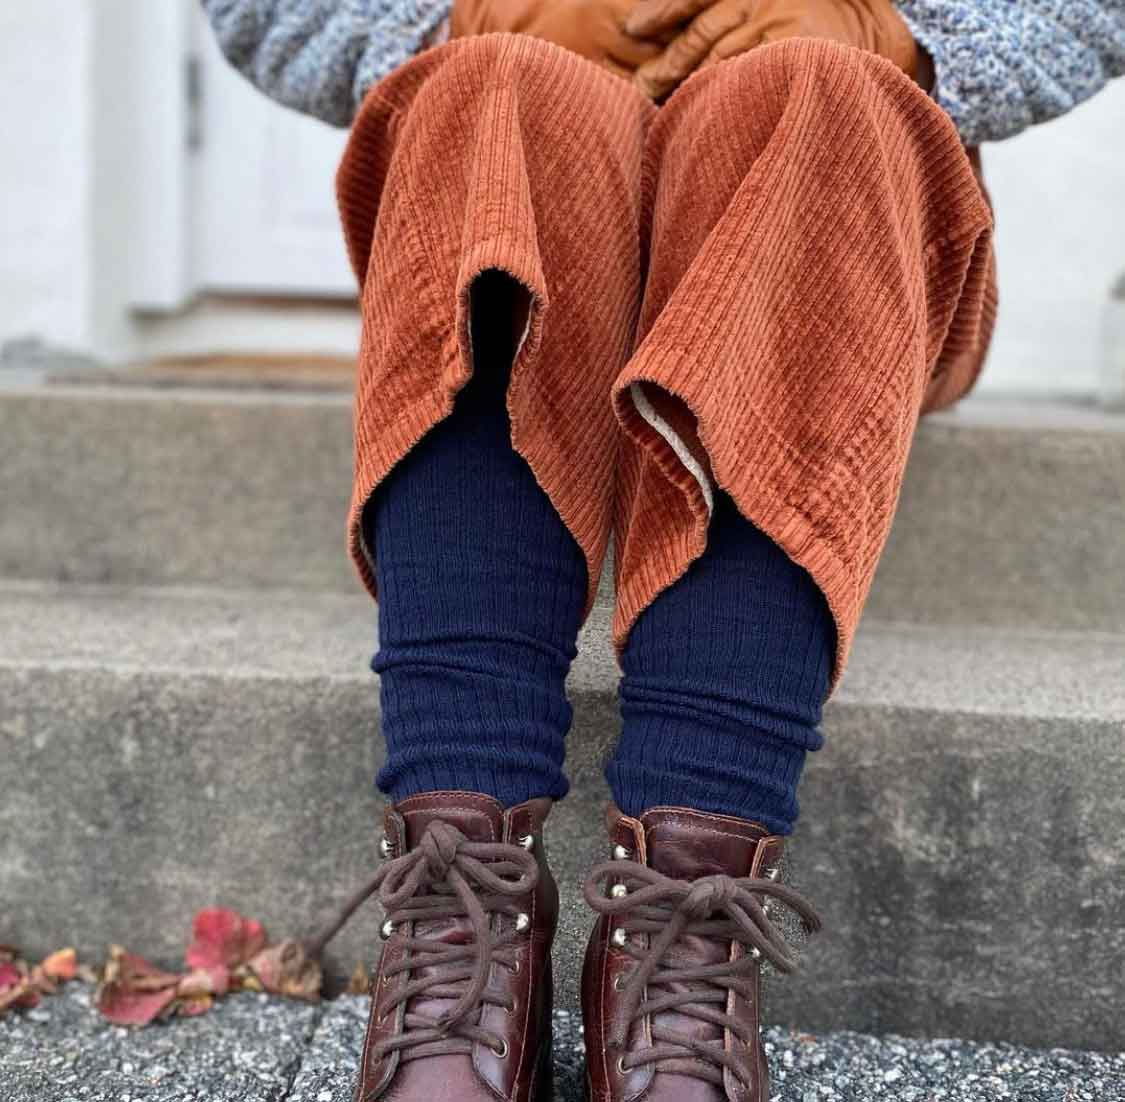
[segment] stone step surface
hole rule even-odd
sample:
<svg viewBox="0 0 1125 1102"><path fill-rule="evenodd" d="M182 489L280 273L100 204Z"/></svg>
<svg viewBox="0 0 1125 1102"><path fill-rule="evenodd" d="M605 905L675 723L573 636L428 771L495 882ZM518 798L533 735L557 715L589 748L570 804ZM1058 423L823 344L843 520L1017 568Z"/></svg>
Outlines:
<svg viewBox="0 0 1125 1102"><path fill-rule="evenodd" d="M342 547L351 468L350 401L346 394L49 384L0 378L0 577L116 583L303 587L352 592L358 587ZM956 410L927 419L918 433L894 530L871 597L871 616L908 622L1125 631L1125 417L1062 404L971 399Z"/></svg>
<svg viewBox="0 0 1125 1102"><path fill-rule="evenodd" d="M130 1031L101 1022L91 1007L91 989L72 984L63 995L44 1002L39 1010L0 1019L0 1099L11 1102L351 1102L368 1004L364 998L346 997L316 1007L259 996L241 995L223 1000L206 1016ZM1121 1102L1125 1097L1125 1055L1084 1051L1038 1050L1008 1045L866 1036L854 1033L808 1034L772 1028L765 1035L775 1102L870 1102L879 1098L904 1102L999 1102ZM583 1049L579 1016L562 1010L555 1017L556 1091L557 1102L584 1102Z"/></svg>
<svg viewBox="0 0 1125 1102"><path fill-rule="evenodd" d="M364 596L281 591L89 586L0 582L0 938L34 955L71 943L95 960L115 941L170 965L180 957L195 909L229 905L265 921L273 936L305 932L370 875L376 856L380 804L370 784L381 757L375 680L365 667L374 644L372 608ZM1093 1048L1120 1048L1125 950L1125 637L1111 634L929 628L867 622L860 634L853 663L826 716L827 747L812 761L803 790L804 816L793 847L794 879L823 912L828 931L809 946L803 972L770 992L776 1021L818 1031L841 1028ZM599 607L587 627L570 684L577 719L568 750L573 792L554 812L546 836L565 902L559 951L560 1005L574 1005L579 955L589 923L578 896L583 872L604 855L602 763L617 729L614 663L607 640L607 610ZM372 906L340 936L329 963L341 977L375 953L378 915Z"/></svg>

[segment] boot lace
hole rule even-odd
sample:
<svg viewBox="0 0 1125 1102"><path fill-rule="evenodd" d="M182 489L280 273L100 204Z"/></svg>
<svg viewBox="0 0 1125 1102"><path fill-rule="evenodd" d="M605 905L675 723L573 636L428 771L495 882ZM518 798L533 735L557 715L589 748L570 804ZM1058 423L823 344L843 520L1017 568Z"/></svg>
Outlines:
<svg viewBox="0 0 1125 1102"><path fill-rule="evenodd" d="M810 905L793 889L772 878L711 875L692 881L674 879L636 862L613 860L595 867L583 890L588 904L599 914L619 917L614 945L638 962L618 988L625 1002L607 1044L622 1053L618 1066L623 1072L648 1064L722 1085L724 1068L748 1086L744 1059L718 1041L696 1038L651 1021L651 1046L626 1051L629 1027L637 1021L669 1010L730 1031L742 1044L742 1053L753 1039L746 1023L726 1011L729 992L745 1000L753 997L753 973L763 958L784 974L794 971L797 957L766 912L770 899L776 900L797 914L810 934L820 928L820 920ZM673 949L686 936L738 943L745 953L713 964L692 964L673 959ZM607 895L601 886L604 881L625 885L625 892Z"/></svg>
<svg viewBox="0 0 1125 1102"><path fill-rule="evenodd" d="M496 1051L503 1050L503 1038L470 1020L486 1003L512 1010L511 997L486 986L493 962L517 971L516 946L522 934L517 921L502 922L493 934L493 916L501 915L516 920L520 911L518 899L533 891L540 875L535 857L518 844L473 842L454 826L437 820L429 825L414 849L383 864L372 884L388 917L385 929L392 930L404 924L415 923L411 936L404 937L402 959L383 970L386 978L407 972L407 981L384 1006L384 1017L405 1003L404 1030L377 1043L376 1059L396 1050L403 1061L436 1054L468 1053L478 1041ZM472 933L468 940L453 943L418 935L430 923L467 918ZM439 1017L410 1010L409 1001L423 997L453 1001Z"/></svg>

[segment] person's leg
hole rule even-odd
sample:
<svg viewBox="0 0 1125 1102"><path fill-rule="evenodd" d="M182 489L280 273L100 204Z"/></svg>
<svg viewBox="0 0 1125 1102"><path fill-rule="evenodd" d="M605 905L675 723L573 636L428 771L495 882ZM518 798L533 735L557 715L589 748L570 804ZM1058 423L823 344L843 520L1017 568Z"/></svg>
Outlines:
<svg viewBox="0 0 1125 1102"><path fill-rule="evenodd" d="M378 786L396 802L426 791L463 790L485 793L508 808L537 797L561 798L568 788L561 768L572 711L563 691L588 590L586 564L579 547L521 456L512 447L505 398L513 349L505 321L516 305L508 278L495 272L479 279L474 289L473 377L457 395L452 413L435 427L391 471L364 512L364 539L374 553L379 595L379 649L372 666L380 674L381 726L388 753Z"/></svg>
<svg viewBox="0 0 1125 1102"><path fill-rule="evenodd" d="M795 40L761 48L696 75L673 96L650 131L647 158L651 260L638 350L614 386L615 408L626 435L617 523L618 602L613 633L622 656L624 733L608 770L619 807L609 817L614 859L593 870L585 896L601 918L589 945L583 994L591 1075L597 1097L761 1101L769 1095L760 1037L760 960L788 972L794 959L764 903L782 901L815 928L816 917L780 877L784 838L796 815L795 785L805 751L817 747L820 704L841 672L890 524L920 409L953 400L971 384L987 347L995 306L988 206L948 117L896 68L870 54L825 42Z"/></svg>
<svg viewBox="0 0 1125 1102"><path fill-rule="evenodd" d="M512 447L523 458L578 544L587 563L586 612L593 601L612 522L619 429L604 397L633 349L641 291L640 176L645 134L656 109L628 84L566 50L527 36L490 35L451 42L417 57L373 89L359 112L338 177L340 207L352 265L359 281L363 323L355 403L356 467L348 529L350 550L364 584L376 596L375 550L365 543L362 516L367 504L395 466L452 410L458 393L474 372L469 330L475 287L483 272L505 272L523 291L528 312L505 397Z"/></svg>
<svg viewBox="0 0 1125 1102"><path fill-rule="evenodd" d="M681 576L706 549L715 485L730 495L742 514L809 572L826 599L838 629L832 684L840 677L889 530L919 412L955 401L976 380L996 316L990 210L973 168L948 117L893 65L873 55L829 42L800 39L763 47L694 76L663 107L649 134L646 157L650 261L636 353L614 384L614 406L629 444L622 451L616 524L617 603L613 632L620 651L640 613Z"/></svg>
<svg viewBox="0 0 1125 1102"><path fill-rule="evenodd" d="M606 397L631 348L640 298L640 164L651 105L626 83L558 47L525 37L492 35L452 42L412 60L372 91L358 115L339 178L341 208L365 318L356 395L356 472L349 532L360 575L379 600L381 685L387 756L379 781L393 801L387 809L379 892L388 915L361 1069L360 1095L418 1102L454 1095L465 1102L548 1096L550 1069L550 952L559 905L540 839L552 798L563 795L563 739L571 717L563 689L579 623L592 602L610 527L619 430Z"/></svg>
<svg viewBox="0 0 1125 1102"><path fill-rule="evenodd" d="M379 786L396 800L427 790L462 789L484 792L509 805L534 796L563 795L563 737L571 717L562 689L579 622L592 603L611 524L618 429L605 395L632 348L640 297L640 165L652 105L626 83L548 43L513 35L452 42L414 60L372 91L359 114L339 176L340 203L352 262L361 282L364 327L356 401L356 473L349 530L351 549L364 581L380 598L382 722L388 753Z"/></svg>
<svg viewBox="0 0 1125 1102"><path fill-rule="evenodd" d="M806 571L740 513L729 495L717 494L705 551L673 585L659 595L634 624L623 648L620 693L623 729L607 772L613 797L620 811L635 818L654 806L687 807L761 822L771 833L790 834L797 817L797 786L807 752L818 749L823 741L817 729L835 655L835 626L823 595Z"/></svg>

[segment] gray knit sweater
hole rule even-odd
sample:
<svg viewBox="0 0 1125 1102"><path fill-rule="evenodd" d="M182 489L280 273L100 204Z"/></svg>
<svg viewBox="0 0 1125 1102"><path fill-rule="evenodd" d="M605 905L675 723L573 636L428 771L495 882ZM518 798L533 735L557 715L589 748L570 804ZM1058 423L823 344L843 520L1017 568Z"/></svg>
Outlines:
<svg viewBox="0 0 1125 1102"><path fill-rule="evenodd" d="M1125 73L1125 0L898 0L898 5L917 40L931 52L937 76L936 97L968 144L1008 137L1033 124L1063 114L1098 91L1109 78ZM438 37L452 0L201 0L227 58L264 92L284 104L339 126L348 125L367 88Z"/></svg>

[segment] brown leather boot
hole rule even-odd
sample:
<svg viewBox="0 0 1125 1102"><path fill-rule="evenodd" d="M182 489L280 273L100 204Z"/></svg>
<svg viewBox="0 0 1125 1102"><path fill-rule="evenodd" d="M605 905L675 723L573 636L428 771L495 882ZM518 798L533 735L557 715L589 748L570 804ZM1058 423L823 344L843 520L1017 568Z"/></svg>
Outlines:
<svg viewBox="0 0 1125 1102"><path fill-rule="evenodd" d="M379 874L379 896L388 917L381 930L385 941L371 992L371 1009L356 1095L356 1101L432 1102L440 1098L462 1102L538 1102L551 1096L551 950L558 914L558 892L544 856L541 831L552 801L535 800L508 810L486 795L440 791L412 797L387 810L382 848L386 862Z"/></svg>
<svg viewBox="0 0 1125 1102"><path fill-rule="evenodd" d="M779 881L783 841L757 823L678 808L654 808L637 820L611 808L608 819L613 859L594 869L585 887L586 900L600 916L587 947L582 990L590 1102L616 1102L642 1098L646 1102L765 1102L769 1095L768 1072L760 1036L760 965L764 958L786 973L795 967L794 955L766 912L775 900L793 910L811 931L820 927L819 919L802 897Z"/></svg>

